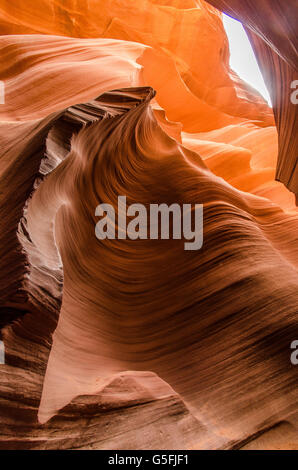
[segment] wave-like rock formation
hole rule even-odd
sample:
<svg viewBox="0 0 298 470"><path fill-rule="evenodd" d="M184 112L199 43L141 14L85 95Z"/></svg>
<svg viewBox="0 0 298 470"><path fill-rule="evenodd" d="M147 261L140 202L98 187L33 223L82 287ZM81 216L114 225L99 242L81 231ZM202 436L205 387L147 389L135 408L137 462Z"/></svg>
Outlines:
<svg viewBox="0 0 298 470"><path fill-rule="evenodd" d="M99 9L97 1L20 1L0 2L1 79L5 84L5 104L0 106L0 216L0 329L5 348L5 364L0 366L0 449L261 449L298 449L297 368L290 362L291 343L298 338L298 218L295 204L297 143L295 106L288 102L280 81L293 79L297 56L290 18L288 27L266 0L254 15L249 1L209 1L182 0L102 1ZM184 251L184 240L97 240L95 208L102 202L117 206L118 195L126 195L128 203L204 204L204 244L199 251ZM242 81L229 67L229 48L217 6L245 23L272 95L275 116L258 92ZM289 48L280 43L288 34ZM276 167L278 177L292 192L275 179ZM280 25L278 36L274 24Z"/></svg>

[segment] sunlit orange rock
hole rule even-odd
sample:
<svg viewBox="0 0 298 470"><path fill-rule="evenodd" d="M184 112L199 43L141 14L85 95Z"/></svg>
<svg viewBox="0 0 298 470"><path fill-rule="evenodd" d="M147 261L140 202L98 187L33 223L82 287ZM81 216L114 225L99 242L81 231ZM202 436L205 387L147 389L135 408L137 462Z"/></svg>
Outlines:
<svg viewBox="0 0 298 470"><path fill-rule="evenodd" d="M286 102L287 90L280 87L283 76L287 85L295 76L296 44L291 19L279 19L280 10L272 11L267 0L252 13L249 1L138 0L93 0L0 1L0 79L5 83L5 104L0 106L0 303L0 339L4 340L6 364L0 366L0 449L91 449L156 448L184 449L259 448L298 448L297 371L290 361L290 343L297 338L298 216L295 206L296 110ZM95 208L101 201L116 205L117 195L126 195L130 203L199 203L204 205L204 242L201 251L185 252L182 240L98 240L95 236ZM259 93L239 78L229 65L229 48L220 13L215 6L240 19L246 26L272 97L275 115ZM275 180L276 175L292 192ZM289 49L281 43L288 37ZM272 27L278 23L279 33Z"/></svg>

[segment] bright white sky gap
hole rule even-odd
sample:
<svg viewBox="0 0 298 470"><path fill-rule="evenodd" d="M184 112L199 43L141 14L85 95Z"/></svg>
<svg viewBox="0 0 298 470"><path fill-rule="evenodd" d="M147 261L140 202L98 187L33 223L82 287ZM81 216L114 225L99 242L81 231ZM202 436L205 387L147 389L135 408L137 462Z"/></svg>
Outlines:
<svg viewBox="0 0 298 470"><path fill-rule="evenodd" d="M251 44L241 23L230 17L224 14L223 15L223 22L229 41L231 57L230 58L230 67L244 80L260 92L269 104L271 107L271 100L255 57Z"/></svg>

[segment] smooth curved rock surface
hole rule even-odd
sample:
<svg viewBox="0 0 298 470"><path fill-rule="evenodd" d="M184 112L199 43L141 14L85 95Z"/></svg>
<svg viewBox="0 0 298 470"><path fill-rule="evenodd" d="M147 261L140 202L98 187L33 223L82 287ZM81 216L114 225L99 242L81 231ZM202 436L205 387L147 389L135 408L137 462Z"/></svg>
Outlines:
<svg viewBox="0 0 298 470"><path fill-rule="evenodd" d="M237 449L298 448L297 409L297 369L290 361L290 343L298 337L298 217L295 202L295 110L288 106L280 81L294 78L295 38L289 33L290 48L285 50L267 22L268 0L253 18L249 1L211 1L219 8L239 17L247 28L273 99L275 117L259 93L241 80L229 67L229 48L219 11L204 1L182 0L102 1L100 12L96 1L1 1L0 6L1 79L6 83L6 103L0 106L0 329L5 348L5 365L0 365L0 449ZM97 240L95 236L95 208L101 201L116 205L117 195L126 195L129 203L199 203L204 205L204 245L198 252L183 251L183 240ZM291 192L275 180L275 171Z"/></svg>

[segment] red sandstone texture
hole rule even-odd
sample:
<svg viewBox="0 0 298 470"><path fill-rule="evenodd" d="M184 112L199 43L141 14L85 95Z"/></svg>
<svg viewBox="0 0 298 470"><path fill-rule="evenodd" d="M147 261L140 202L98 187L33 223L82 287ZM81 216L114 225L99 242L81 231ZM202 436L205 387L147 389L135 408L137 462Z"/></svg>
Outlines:
<svg viewBox="0 0 298 470"><path fill-rule="evenodd" d="M5 364L0 366L0 449L298 449L297 367L290 362L291 342L298 339L298 218L294 194L298 194L297 151L297 107L290 101L291 82L297 78L297 2L288 0L286 13L283 1L214 0L207 2L195 0L103 0L99 8L97 0L34 1L0 1L0 78L5 84L5 104L0 105L0 255L0 329L5 348ZM98 240L95 236L95 208L101 201L117 207L117 195L126 195L128 203L199 203L204 205L204 242L201 251L184 251L183 240ZM229 67L229 49L220 9L244 23L271 94L273 109Z"/></svg>

